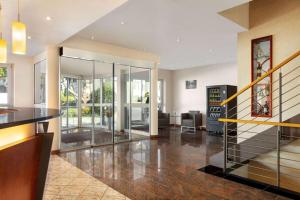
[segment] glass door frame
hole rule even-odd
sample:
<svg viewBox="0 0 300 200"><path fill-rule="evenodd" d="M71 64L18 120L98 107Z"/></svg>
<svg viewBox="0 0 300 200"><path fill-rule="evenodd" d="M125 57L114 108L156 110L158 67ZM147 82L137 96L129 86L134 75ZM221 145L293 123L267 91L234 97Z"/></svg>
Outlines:
<svg viewBox="0 0 300 200"><path fill-rule="evenodd" d="M147 71L147 72L149 79L149 102L147 107L149 108L149 113L148 132L148 136L144 136L146 137L150 137L151 133L151 118L152 114L151 110L152 106L151 101L152 96L151 73L152 68L140 67L134 66L130 66L130 104L129 102L130 108L130 129L130 137L131 135L130 141L132 141L132 108L134 107L138 107L139 109L139 103L133 103L132 98L132 89L133 91L132 84L133 80L132 75L134 74L132 71L132 69L139 69L144 70L140 72L143 72ZM140 108L144 108L143 104L147 104L148 103L143 103L144 98L142 96L141 99ZM141 95L143 95L143 88L142 79L141 82ZM139 139L135 139L133 140L137 140ZM135 106L132 105L135 104Z"/></svg>
<svg viewBox="0 0 300 200"><path fill-rule="evenodd" d="M95 62L102 63L111 64L112 66L112 114L113 112L112 119L112 142L108 145L114 145L123 142L132 141L132 129L131 125L132 119L132 82L131 78L132 68L137 68L147 70L149 74L149 82L150 86L149 91L150 92L149 97L149 129L148 134L149 138L151 134L151 114L152 116L151 107L152 109L151 100L152 94L151 73L152 67L141 67L122 64L117 63L113 62L113 63L102 61L82 58L63 55L60 55L59 58L59 106L60 110L67 107L61 105L61 79L66 76L72 78L71 74L70 77L66 74L61 74L61 58L73 59L87 61L92 62L93 67L92 82L92 91L93 89L92 96L92 142L90 145L86 145L79 147L71 147L66 149L62 149L61 142L61 135L62 137L61 131L67 129L71 129L68 127L62 130L62 119L60 120L59 129L60 133L59 138L59 149L63 151L71 151L73 150L96 146L102 146L108 144L95 144L95 135L94 131L95 127L95 104L94 100L95 84ZM129 140L119 141L119 142L115 140L115 111L116 113L115 106L115 94L116 90L115 86L116 78L117 77L115 72L116 64L129 67L129 88L130 86L129 93L129 126L128 124L129 132ZM78 101L77 105L78 111L78 126L81 125L81 105L82 107L80 96L82 92L81 85L81 80L77 78L78 84ZM104 100L100 99L100 111L103 106L102 101ZM102 82L101 86L102 87L103 83ZM101 88L102 92L103 88ZM68 119L68 114L67 117Z"/></svg>

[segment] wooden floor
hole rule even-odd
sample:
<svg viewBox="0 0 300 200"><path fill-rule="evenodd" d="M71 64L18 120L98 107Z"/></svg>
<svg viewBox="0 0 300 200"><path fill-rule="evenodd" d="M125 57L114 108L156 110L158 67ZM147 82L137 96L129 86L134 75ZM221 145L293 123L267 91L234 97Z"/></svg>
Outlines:
<svg viewBox="0 0 300 200"><path fill-rule="evenodd" d="M140 200L151 199L156 200L165 199L191 200L212 199L235 199L239 200L250 199L286 199L280 196L208 174L198 171L198 169L208 165L211 156L222 151L222 138L208 135L203 130L196 133L180 133L180 129L166 129L160 131L160 138L149 140L136 141L118 144L114 146L110 146L100 147L63 153L61 156L66 160L116 190L132 199Z"/></svg>
<svg viewBox="0 0 300 200"><path fill-rule="evenodd" d="M280 160L280 186L287 189L300 193L300 139L299 139L281 147ZM233 174L252 179L273 185L276 185L277 181L277 151L274 150L268 153L259 156L250 161L249 163L231 172Z"/></svg>

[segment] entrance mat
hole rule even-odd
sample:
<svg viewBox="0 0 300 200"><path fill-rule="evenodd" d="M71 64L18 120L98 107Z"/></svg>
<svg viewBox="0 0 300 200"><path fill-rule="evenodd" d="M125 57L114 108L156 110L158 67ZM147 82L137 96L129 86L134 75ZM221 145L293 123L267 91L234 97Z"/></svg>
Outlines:
<svg viewBox="0 0 300 200"><path fill-rule="evenodd" d="M225 173L224 174L223 169L215 166L209 165L206 166L197 170L209 174L222 178L229 180L246 185L250 186L251 187L270 192L276 194L293 199L300 199L300 193L294 192L283 188L279 188L275 186L264 183L246 178L231 174Z"/></svg>

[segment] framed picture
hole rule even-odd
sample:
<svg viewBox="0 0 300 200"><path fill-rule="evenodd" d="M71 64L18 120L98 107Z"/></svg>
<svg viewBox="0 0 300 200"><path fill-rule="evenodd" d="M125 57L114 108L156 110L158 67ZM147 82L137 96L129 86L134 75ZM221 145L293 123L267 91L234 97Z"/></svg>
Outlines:
<svg viewBox="0 0 300 200"><path fill-rule="evenodd" d="M196 89L197 87L197 80L188 80L190 81L186 81L186 89Z"/></svg>
<svg viewBox="0 0 300 200"><path fill-rule="evenodd" d="M252 40L251 47L251 81L253 81L260 77L272 68L272 36L264 37ZM256 117L272 117L272 74L262 80L258 83L253 86L251 92L251 116Z"/></svg>

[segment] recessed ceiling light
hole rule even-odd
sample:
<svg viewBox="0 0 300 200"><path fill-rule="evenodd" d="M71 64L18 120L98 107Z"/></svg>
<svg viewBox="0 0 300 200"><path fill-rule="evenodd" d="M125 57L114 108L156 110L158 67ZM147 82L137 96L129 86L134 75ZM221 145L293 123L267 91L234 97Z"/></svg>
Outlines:
<svg viewBox="0 0 300 200"><path fill-rule="evenodd" d="M48 21L52 20L53 19L49 16L47 16L46 19Z"/></svg>
<svg viewBox="0 0 300 200"><path fill-rule="evenodd" d="M176 42L179 43L181 42L180 38L178 37L177 36Z"/></svg>
<svg viewBox="0 0 300 200"><path fill-rule="evenodd" d="M124 25L126 23L123 21L121 21L121 25Z"/></svg>
<svg viewBox="0 0 300 200"><path fill-rule="evenodd" d="M96 38L93 36L91 36L91 40L94 40Z"/></svg>
<svg viewBox="0 0 300 200"><path fill-rule="evenodd" d="M27 39L30 40L31 40L31 36L28 36Z"/></svg>

